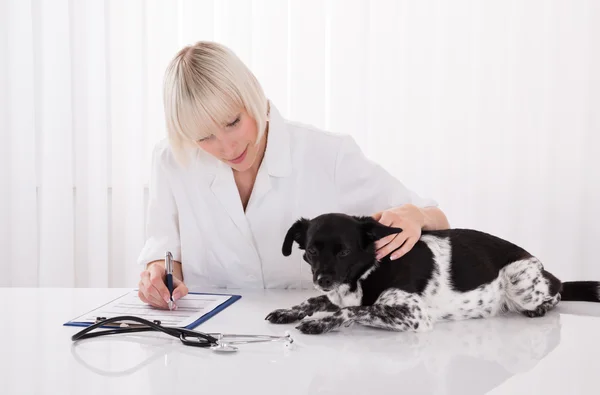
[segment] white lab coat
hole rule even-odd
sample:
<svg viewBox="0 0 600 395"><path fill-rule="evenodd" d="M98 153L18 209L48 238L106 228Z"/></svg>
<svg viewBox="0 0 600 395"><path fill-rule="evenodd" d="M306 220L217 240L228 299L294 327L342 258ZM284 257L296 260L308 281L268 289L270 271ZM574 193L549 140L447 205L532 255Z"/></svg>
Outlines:
<svg viewBox="0 0 600 395"><path fill-rule="evenodd" d="M165 251L171 251L175 260L182 262L184 280L189 287L258 288L312 288L310 267L302 258L295 243L292 256L284 257L281 251L283 239L289 227L301 216L309 218L328 212L341 212L360 215L371 215L378 211L410 202L421 207L438 205L435 200L422 198L406 187L377 164L367 159L351 137L322 131L283 119L275 107L271 104L268 143L247 208L244 212L231 168L199 149L188 169L177 166L166 139L156 145L153 155L146 229L147 238L137 262L141 265L159 259L164 259Z"/></svg>

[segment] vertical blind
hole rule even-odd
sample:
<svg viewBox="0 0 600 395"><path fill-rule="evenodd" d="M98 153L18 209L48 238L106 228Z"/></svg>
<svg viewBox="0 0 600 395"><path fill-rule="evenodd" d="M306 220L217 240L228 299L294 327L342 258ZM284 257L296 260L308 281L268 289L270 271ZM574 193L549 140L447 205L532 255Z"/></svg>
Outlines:
<svg viewBox="0 0 600 395"><path fill-rule="evenodd" d="M6 0L0 2L0 228L1 286L75 286L79 287L136 286L140 269L135 262L144 240L150 149L165 133L161 91L164 70L177 49L200 40L215 40L230 46L256 74L268 95L286 118L336 132L352 134L367 154L423 196L436 198L454 226L480 229L519 243L539 257L552 272L566 279L600 277L596 248L600 235L600 3L593 0L567 2L555 0L520 1L268 0L130 0L126 1Z"/></svg>

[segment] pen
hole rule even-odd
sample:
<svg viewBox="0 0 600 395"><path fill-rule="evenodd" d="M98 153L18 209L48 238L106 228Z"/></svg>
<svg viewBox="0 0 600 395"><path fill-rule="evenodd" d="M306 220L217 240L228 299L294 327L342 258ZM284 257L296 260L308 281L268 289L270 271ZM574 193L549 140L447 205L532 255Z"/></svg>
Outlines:
<svg viewBox="0 0 600 395"><path fill-rule="evenodd" d="M170 299L168 302L169 311L173 309L173 300L172 296L173 292L173 258L171 253L168 250L165 255L165 265L166 277L167 287L169 291Z"/></svg>

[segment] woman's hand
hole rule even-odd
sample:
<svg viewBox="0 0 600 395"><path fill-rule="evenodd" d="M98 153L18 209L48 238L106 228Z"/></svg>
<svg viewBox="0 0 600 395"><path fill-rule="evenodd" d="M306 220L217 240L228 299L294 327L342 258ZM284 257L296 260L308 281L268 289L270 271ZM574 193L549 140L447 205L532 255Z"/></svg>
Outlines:
<svg viewBox="0 0 600 395"><path fill-rule="evenodd" d="M166 279L166 275L164 261L157 261L149 264L145 270L141 272L140 277L138 296L143 302L159 308L168 308L168 302L170 298L169 291L165 283ZM173 302L188 294L188 288L179 278L181 271L179 262L175 262L175 267L173 278L174 285L173 296Z"/></svg>
<svg viewBox="0 0 600 395"><path fill-rule="evenodd" d="M390 235L376 241L375 246L377 253L377 260L381 260L384 257L393 252L389 259L393 260L398 259L412 249L419 239L426 220L424 213L416 206L411 204L407 204L402 206L376 213L372 217L383 225L401 228L403 231L399 233Z"/></svg>

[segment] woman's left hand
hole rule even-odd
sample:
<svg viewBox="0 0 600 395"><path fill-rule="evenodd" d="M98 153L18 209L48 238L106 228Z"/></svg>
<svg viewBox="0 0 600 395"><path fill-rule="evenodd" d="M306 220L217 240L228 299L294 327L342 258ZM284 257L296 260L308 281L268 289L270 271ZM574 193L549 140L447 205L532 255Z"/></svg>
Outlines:
<svg viewBox="0 0 600 395"><path fill-rule="evenodd" d="M401 228L402 232L388 236L376 241L375 245L377 252L377 260L381 260L384 257L393 252L389 259L393 260L398 259L412 249L421 236L421 231L425 223L425 217L423 213L417 206L411 204L407 204L402 206L376 213L372 217L383 225Z"/></svg>

